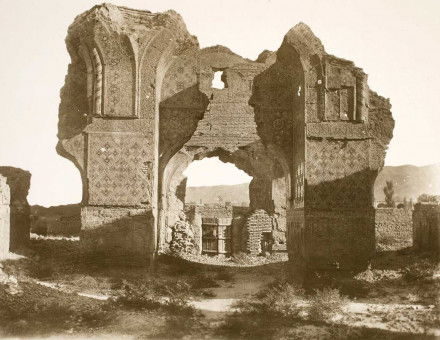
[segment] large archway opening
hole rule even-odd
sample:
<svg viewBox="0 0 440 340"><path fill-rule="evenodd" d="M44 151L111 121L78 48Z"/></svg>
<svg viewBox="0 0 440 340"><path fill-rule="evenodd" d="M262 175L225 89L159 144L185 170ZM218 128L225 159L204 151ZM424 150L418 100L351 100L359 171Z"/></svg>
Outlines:
<svg viewBox="0 0 440 340"><path fill-rule="evenodd" d="M199 160L194 160L186 169L183 174L186 178L186 188L185 203L194 205L197 204L203 205L216 204L231 204L235 206L249 206L249 184L252 179L246 172L238 168L232 163L224 163L217 157L210 157Z"/></svg>
<svg viewBox="0 0 440 340"><path fill-rule="evenodd" d="M217 157L207 157L202 159L191 162L184 172L186 183L186 189L184 207L185 215L192 228L197 252L204 255L211 255L230 256L234 253L242 251L244 247L243 228L246 218L249 213L249 184L253 178L230 162L223 162Z"/></svg>
<svg viewBox="0 0 440 340"><path fill-rule="evenodd" d="M168 250L178 236L175 231L185 223L196 254L223 255L228 256L239 253L246 253L253 256L286 251L286 224L289 206L290 178L289 168L286 161L272 150L260 145L251 149L241 149L231 154L219 148L214 151L183 149L176 153L169 161L164 170L162 185L162 205L159 229L160 233L159 245L162 251Z"/></svg>

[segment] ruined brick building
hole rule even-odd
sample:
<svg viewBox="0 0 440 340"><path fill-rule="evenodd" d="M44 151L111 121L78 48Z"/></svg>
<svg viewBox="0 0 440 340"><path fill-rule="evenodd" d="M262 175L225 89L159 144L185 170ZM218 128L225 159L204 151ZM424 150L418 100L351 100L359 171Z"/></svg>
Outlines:
<svg viewBox="0 0 440 340"><path fill-rule="evenodd" d="M189 34L180 16L176 12L153 13L105 4L94 7L76 18L69 28L66 43L71 59L61 97L57 152L73 162L81 173L83 187L81 240L84 250L110 257L146 261L167 247L171 228L184 208L182 188L185 184L183 170L195 159L217 156L223 161L233 163L253 177L250 187L250 209L257 214L263 209L274 221L272 229L275 242L286 242L291 264L309 268L323 268L337 264L340 268L349 269L364 266L375 250L374 230L373 185L378 172L382 167L394 125L388 101L369 89L366 74L351 62L326 53L321 42L302 22L288 31L278 52L265 51L254 61L240 57L225 47L217 46L200 49L196 38ZM215 72L222 72L223 89L211 87Z"/></svg>
<svg viewBox="0 0 440 340"><path fill-rule="evenodd" d="M194 241L196 253L214 255L223 255L227 256L243 252L253 255L258 255L273 252L286 252L285 232L281 232L277 231L276 226L277 220L275 216L271 215L263 209L253 210L248 207L236 206L227 203L224 205L220 204L202 205L189 205L185 207L186 216L191 226L194 237ZM169 238L168 242L172 242Z"/></svg>

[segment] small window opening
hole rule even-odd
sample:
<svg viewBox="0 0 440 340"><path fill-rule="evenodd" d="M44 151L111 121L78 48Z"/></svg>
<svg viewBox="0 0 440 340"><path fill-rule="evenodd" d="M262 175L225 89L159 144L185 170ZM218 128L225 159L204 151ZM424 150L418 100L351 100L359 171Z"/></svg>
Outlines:
<svg viewBox="0 0 440 340"><path fill-rule="evenodd" d="M217 89L223 89L227 86L226 85L224 81L224 76L225 78L223 71L217 71L214 73L214 77L212 81L211 87Z"/></svg>

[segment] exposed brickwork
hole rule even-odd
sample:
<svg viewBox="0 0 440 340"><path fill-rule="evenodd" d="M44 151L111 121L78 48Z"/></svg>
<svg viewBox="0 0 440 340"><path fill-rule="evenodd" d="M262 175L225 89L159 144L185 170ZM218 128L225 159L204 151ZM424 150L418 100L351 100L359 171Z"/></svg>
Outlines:
<svg viewBox="0 0 440 340"><path fill-rule="evenodd" d="M432 204L421 204L419 203L414 205L413 218L413 243L416 250L423 251L434 251L440 254L440 205Z"/></svg>
<svg viewBox="0 0 440 340"><path fill-rule="evenodd" d="M83 230L95 230L92 236L83 235L83 243L93 248L98 225L108 246L106 254L110 255L117 244L132 251L125 238L118 240L120 233L108 224L113 215L117 219L135 207L152 217L144 230L135 220L131 227L143 240L148 230L145 248L150 257L157 251L165 250L170 241L170 230L184 209L184 198L178 193L186 166L196 159L217 155L222 161L233 163L253 177L250 187L250 203L252 210L265 210L262 229L272 232L274 244L281 247L286 241L292 264L303 263L311 269L337 265L347 270L365 266L374 249L374 216L372 187L383 162L394 125L389 102L369 89L366 74L352 62L326 54L321 42L305 24L298 24L288 32L276 53L264 51L256 61L242 58L221 45L200 49L196 38L188 33L181 17L176 12L152 13L104 4L95 7L76 18L70 27L66 41L71 60L60 104L58 152L73 161L80 171L83 182ZM223 71L224 89L212 88L215 71ZM108 142L111 155L104 154L105 146ZM252 245L250 252L257 253L257 246ZM132 150L137 143L139 152Z"/></svg>
<svg viewBox="0 0 440 340"><path fill-rule="evenodd" d="M376 235L376 250L380 246L380 250L394 250L412 246L412 235L413 231L412 220L412 209L384 208L377 208L375 217Z"/></svg>
<svg viewBox="0 0 440 340"><path fill-rule="evenodd" d="M260 209L253 212L247 217L243 230L244 235L242 240L243 244L242 248L247 252L253 255L259 255L262 251L261 245L262 237L262 233L272 233L272 219L270 215L264 210Z"/></svg>

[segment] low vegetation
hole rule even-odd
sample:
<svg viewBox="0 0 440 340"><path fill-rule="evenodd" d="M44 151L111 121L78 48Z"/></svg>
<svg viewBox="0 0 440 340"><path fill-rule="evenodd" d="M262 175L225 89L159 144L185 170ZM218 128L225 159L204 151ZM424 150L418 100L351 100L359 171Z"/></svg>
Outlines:
<svg viewBox="0 0 440 340"><path fill-rule="evenodd" d="M62 332L94 329L106 326L114 319L115 315L114 308L108 302L95 301L68 294L58 292L54 292L50 289L29 283L21 283L22 292L15 294L10 294L4 286L0 287L0 336L19 336L55 334Z"/></svg>
<svg viewBox="0 0 440 340"><path fill-rule="evenodd" d="M179 256L160 256L156 272L149 272L142 268L125 268L82 262L79 256L77 244L67 240L59 241L38 239L33 241L27 258L3 263L3 278L0 287L0 337L12 337L82 335L120 334L131 335L137 338L178 338L197 339L201 338L244 339L354 339L399 339L425 333L440 327L440 281L437 276L440 271L436 266L436 261L430 254L417 254L409 250L382 252L373 259L369 268L353 277L336 275L332 272L318 273L311 278L306 291L291 281L284 262L266 264L255 267L215 265L191 262ZM212 305L210 298L236 300L235 307L218 312L207 311L204 306ZM381 330L368 326L372 321L390 329ZM364 311L359 315L351 310L363 305ZM237 260L247 260L246 256L238 256ZM91 296L79 296L80 291ZM377 310L370 310L371 306L379 306ZM388 306L402 306L394 309ZM98 300L104 296L108 300ZM41 285L50 284L51 288Z"/></svg>
<svg viewBox="0 0 440 340"><path fill-rule="evenodd" d="M348 300L340 294L338 290L326 288L322 290L317 290L311 295L306 294L304 290L297 285L284 281L275 281L266 288L250 298L241 300L236 306L236 311L228 316L220 330L220 334L228 336L239 334L245 338L271 338L281 330L298 325L320 322L326 322L338 314L341 314L344 306Z"/></svg>
<svg viewBox="0 0 440 340"><path fill-rule="evenodd" d="M317 290L311 298L311 302L309 308L309 318L314 321L328 321L330 320L339 314L342 314L344 305L346 304L348 300L340 294L339 290L330 288L325 288L322 290Z"/></svg>

